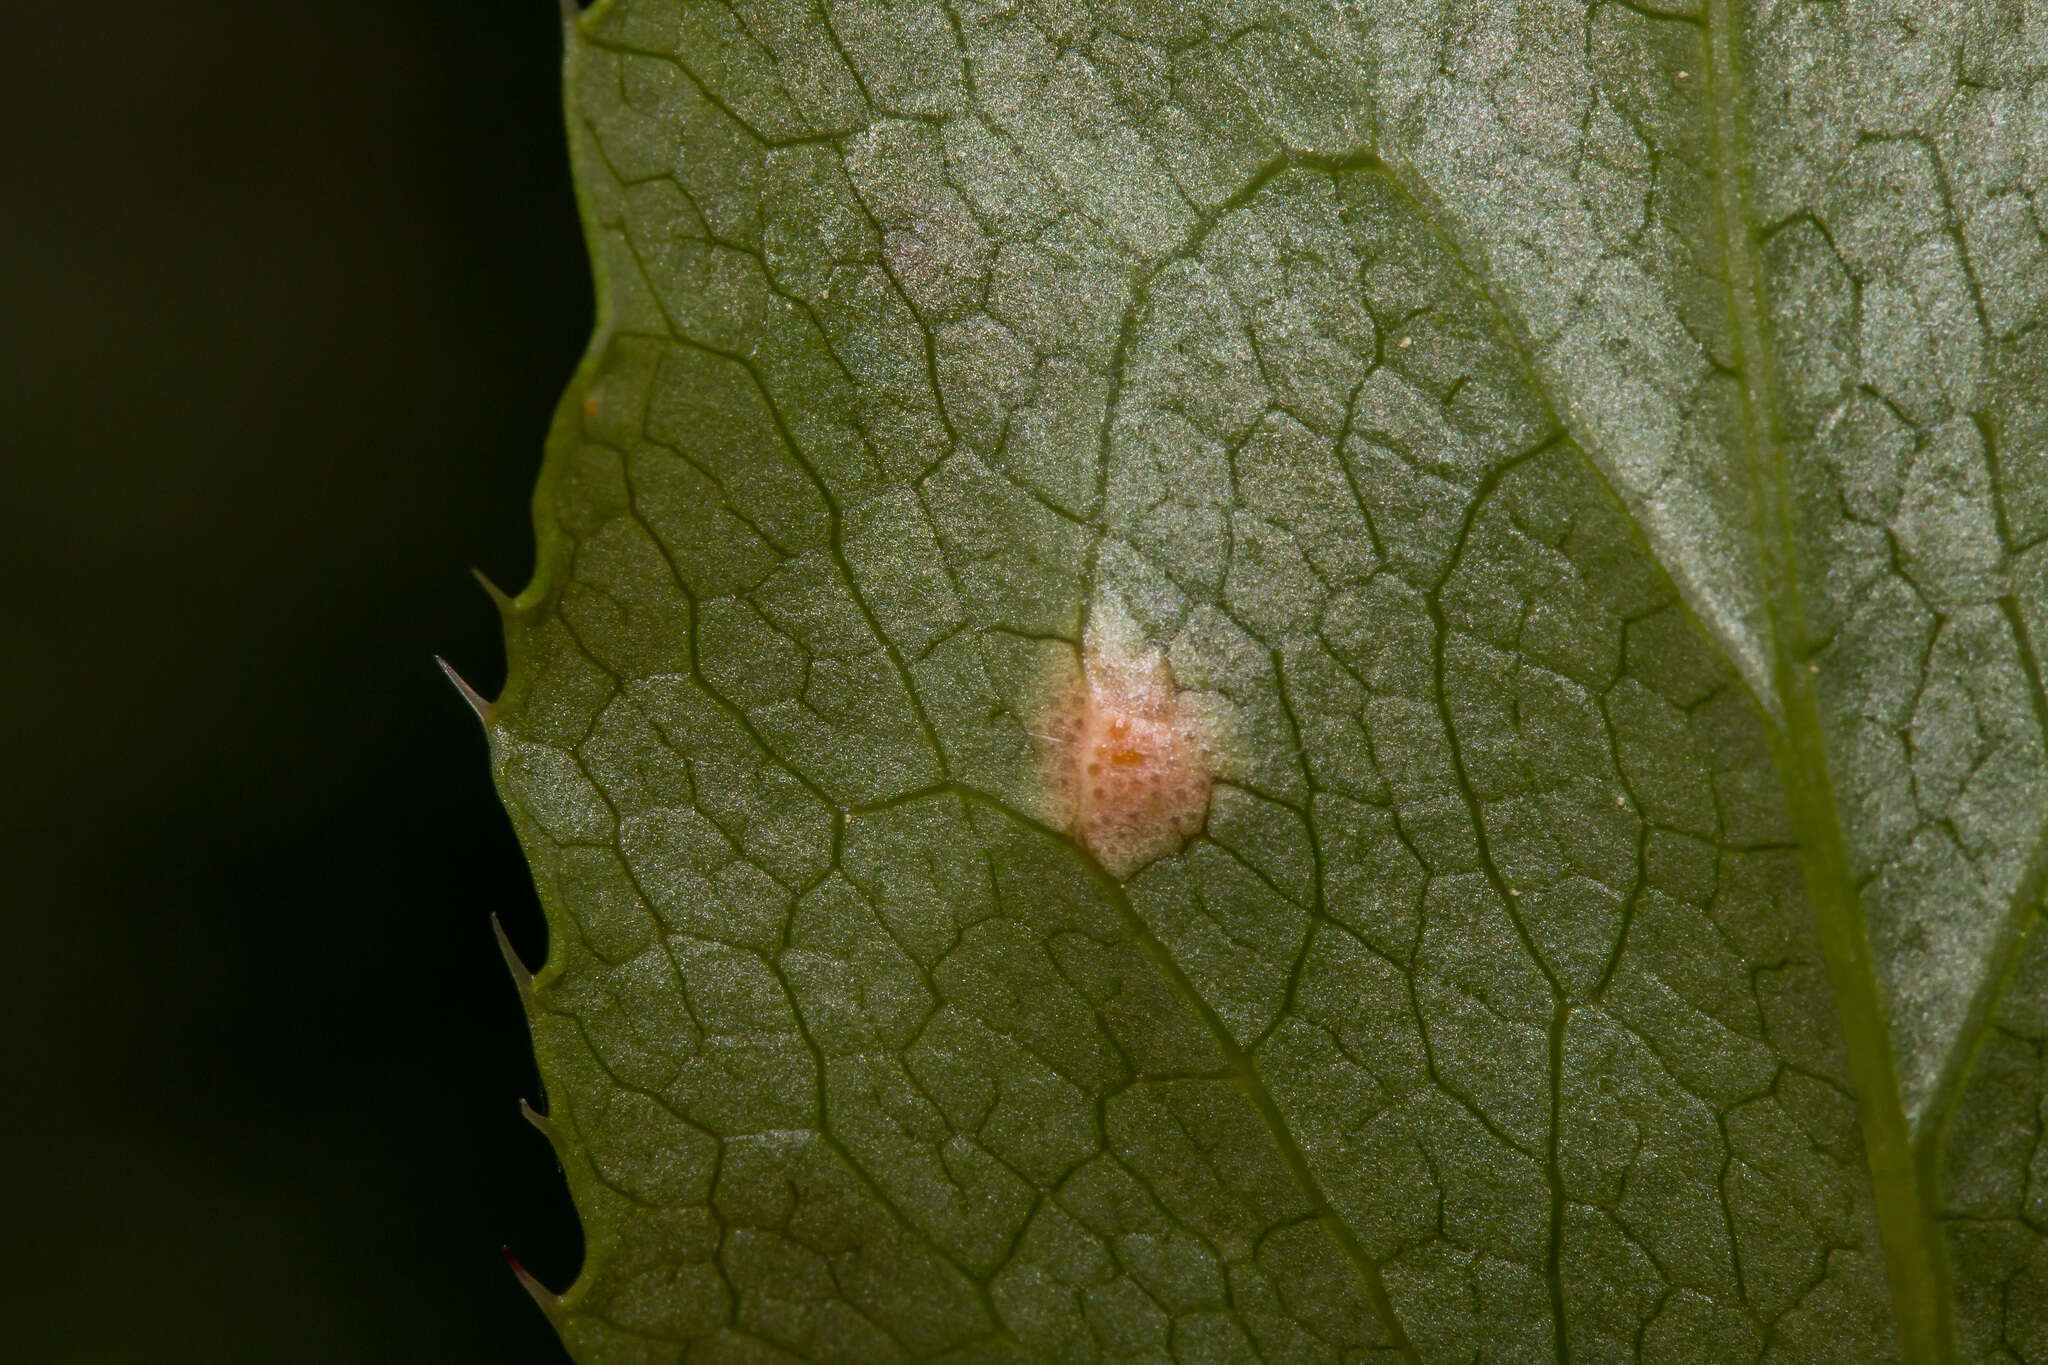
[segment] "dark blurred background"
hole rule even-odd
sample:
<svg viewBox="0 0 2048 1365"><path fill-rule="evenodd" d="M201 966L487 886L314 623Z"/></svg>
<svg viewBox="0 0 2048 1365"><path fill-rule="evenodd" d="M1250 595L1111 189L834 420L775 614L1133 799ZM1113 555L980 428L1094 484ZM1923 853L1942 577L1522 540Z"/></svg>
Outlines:
<svg viewBox="0 0 2048 1365"><path fill-rule="evenodd" d="M491 939L494 912L530 963L541 960L544 934L525 869L489 785L482 734L430 662L442 652L487 695L503 680L496 619L469 566L516 590L531 570L528 503L547 419L589 329L589 292L562 143L555 0L104 0L5 6L9 75L0 85L0 477L6 598L0 609L0 929L0 1357L11 1362L539 1362L565 1359L499 1256L501 1242L557 1288L572 1278L581 1247L552 1156L515 1110L537 1087L515 995Z"/></svg>

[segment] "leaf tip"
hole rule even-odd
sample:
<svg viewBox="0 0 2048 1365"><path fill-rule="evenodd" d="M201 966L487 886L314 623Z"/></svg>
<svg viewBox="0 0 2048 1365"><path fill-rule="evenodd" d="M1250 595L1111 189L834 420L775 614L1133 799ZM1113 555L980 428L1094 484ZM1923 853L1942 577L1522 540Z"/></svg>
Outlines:
<svg viewBox="0 0 2048 1365"><path fill-rule="evenodd" d="M435 661L441 670L483 724L488 728L491 718L491 703L485 699L460 676L443 657L435 655Z"/></svg>

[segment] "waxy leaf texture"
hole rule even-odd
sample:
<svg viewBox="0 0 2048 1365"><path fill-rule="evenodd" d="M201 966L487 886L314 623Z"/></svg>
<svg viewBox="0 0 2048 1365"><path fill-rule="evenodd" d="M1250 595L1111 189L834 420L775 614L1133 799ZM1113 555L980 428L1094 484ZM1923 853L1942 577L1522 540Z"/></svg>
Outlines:
<svg viewBox="0 0 2048 1365"><path fill-rule="evenodd" d="M566 20L570 141L601 296L598 334L558 413L538 494L539 573L507 611L511 680L487 714L496 774L548 911L549 957L524 989L555 1143L587 1233L581 1278L542 1306L583 1365L773 1362L2048 1362L2048 935L2041 934L2048 734L2048 10L2004 0L606 0Z"/></svg>

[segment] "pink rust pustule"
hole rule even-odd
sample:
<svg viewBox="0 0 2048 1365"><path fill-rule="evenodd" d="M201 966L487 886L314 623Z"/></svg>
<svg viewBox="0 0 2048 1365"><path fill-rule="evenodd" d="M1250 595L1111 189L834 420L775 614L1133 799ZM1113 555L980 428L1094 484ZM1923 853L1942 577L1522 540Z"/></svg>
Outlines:
<svg viewBox="0 0 2048 1365"><path fill-rule="evenodd" d="M1161 650L1147 642L1118 604L1096 611L1083 642L1080 676L1047 716L1044 762L1054 804L1079 842L1113 876L1124 879L1159 858L1175 852L1204 827L1212 784L1211 737L1196 710L1176 686Z"/></svg>

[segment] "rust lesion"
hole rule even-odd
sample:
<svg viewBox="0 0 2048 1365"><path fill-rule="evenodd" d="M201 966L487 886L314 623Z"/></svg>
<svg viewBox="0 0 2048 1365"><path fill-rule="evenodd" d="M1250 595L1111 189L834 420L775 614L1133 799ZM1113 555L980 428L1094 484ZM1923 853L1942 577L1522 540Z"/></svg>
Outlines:
<svg viewBox="0 0 2048 1365"><path fill-rule="evenodd" d="M1148 641L1120 604L1113 599L1097 605L1084 636L1078 674L1068 674L1050 708L1043 730L1042 767L1052 806L1080 844L1114 877L1127 878L1157 859L1176 852L1205 825L1213 779L1213 727L1176 684L1164 652Z"/></svg>

